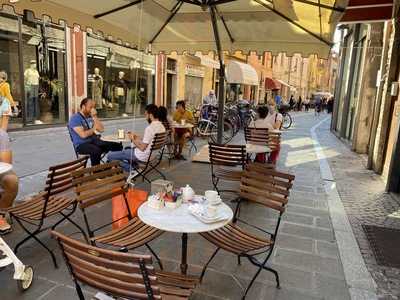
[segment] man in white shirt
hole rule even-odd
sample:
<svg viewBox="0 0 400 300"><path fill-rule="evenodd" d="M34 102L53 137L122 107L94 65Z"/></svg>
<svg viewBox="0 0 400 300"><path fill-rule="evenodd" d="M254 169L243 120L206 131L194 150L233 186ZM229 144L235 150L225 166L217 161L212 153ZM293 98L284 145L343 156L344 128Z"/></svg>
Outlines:
<svg viewBox="0 0 400 300"><path fill-rule="evenodd" d="M123 169L127 172L129 172L131 168L131 164L133 164L137 161L147 161L150 155L151 149L151 145L156 134L165 132L165 129L163 125L158 119L158 108L155 104L150 104L146 106L145 112L145 116L149 124L145 129L143 138L142 139L134 133L129 132L128 135L134 146L134 148L115 152L111 152L108 156L108 161L112 161L116 160L119 161Z"/></svg>
<svg viewBox="0 0 400 300"><path fill-rule="evenodd" d="M206 105L208 105L217 106L218 102L216 97L215 94L214 90L210 90L208 95L205 96L203 100L203 104Z"/></svg>

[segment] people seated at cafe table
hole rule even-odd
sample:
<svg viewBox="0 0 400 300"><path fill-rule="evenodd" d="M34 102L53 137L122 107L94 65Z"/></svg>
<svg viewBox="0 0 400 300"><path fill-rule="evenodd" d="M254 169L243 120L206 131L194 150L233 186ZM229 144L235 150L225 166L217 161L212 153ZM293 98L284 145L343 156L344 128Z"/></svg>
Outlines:
<svg viewBox="0 0 400 300"><path fill-rule="evenodd" d="M123 148L121 143L106 141L101 140L99 133L104 132L104 126L97 116L97 112L95 109L95 100L88 98L84 98L80 104L80 111L75 114L70 118L69 125L69 129L74 147L79 154L90 156L91 164L93 166L100 164L102 155L111 151L119 151Z"/></svg>
<svg viewBox="0 0 400 300"><path fill-rule="evenodd" d="M258 116L259 117L255 120L250 122L249 126L247 127L252 128L265 128L272 131L273 130L274 130L273 124L271 123L270 118L266 118L268 117L268 108L265 106L259 106L257 110Z"/></svg>
<svg viewBox="0 0 400 300"><path fill-rule="evenodd" d="M156 134L158 133L162 133L166 131L162 123L159 121L158 116L159 111L157 106L153 104L148 104L145 109L145 117L149 124L145 129L144 134L142 140L138 134L132 132L128 132L128 136L133 144L134 148L125 149L121 151L113 152L109 153L107 157L109 162L114 161L120 161L120 165L126 172L130 172L131 166L135 164L135 162L140 161L144 162L148 160L151 152L151 145Z"/></svg>
<svg viewBox="0 0 400 300"><path fill-rule="evenodd" d="M175 148L175 159L186 160L182 154L183 149L187 139L192 135L192 129L188 128L174 128L175 140L176 143ZM186 109L185 100L180 101L176 102L176 110L173 116L173 120L179 124L183 123L187 123L194 124L194 117L192 113Z"/></svg>

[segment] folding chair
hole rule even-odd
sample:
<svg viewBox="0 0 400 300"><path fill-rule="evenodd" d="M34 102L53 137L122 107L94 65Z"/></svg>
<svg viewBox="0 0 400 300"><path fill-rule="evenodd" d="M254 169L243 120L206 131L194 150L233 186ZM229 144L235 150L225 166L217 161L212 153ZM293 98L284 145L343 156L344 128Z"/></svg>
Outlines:
<svg viewBox="0 0 400 300"><path fill-rule="evenodd" d="M171 165L171 161L174 157L175 153L174 152L174 146L173 135L171 127L169 123L170 122L162 122L163 125L166 130L167 134L167 141L165 147L164 152L168 157L169 166Z"/></svg>
<svg viewBox="0 0 400 300"><path fill-rule="evenodd" d="M166 146L168 142L168 132L161 133L157 133L154 138L152 142L151 147L150 154L147 161L143 161L137 160L132 164L133 170L138 173L134 177L140 176L145 180L150 183L151 182L146 175L153 171L153 170L160 174L163 179L166 179L165 175L157 168L162 160L164 151Z"/></svg>
<svg viewBox="0 0 400 300"><path fill-rule="evenodd" d="M209 155L211 168L212 178L212 183L214 187L219 193L224 191L227 192L238 192L233 190L218 190L218 184L220 180L235 182L240 182L242 174L246 164L246 146L242 145L221 145L217 144L209 143Z"/></svg>
<svg viewBox="0 0 400 300"><path fill-rule="evenodd" d="M195 278L175 273L169 273L160 271L156 271L153 265L151 256L126 253L97 248L80 242L53 231L52 234L58 242L64 258L65 262L72 277L79 300L85 300L80 283L84 283L109 295L116 299L188 299L199 281Z"/></svg>
<svg viewBox="0 0 400 300"><path fill-rule="evenodd" d="M118 162L113 162L99 165L74 172L72 174L79 207L82 212L84 220L90 241L93 245L100 244L113 247L125 251L137 248L141 246L146 246L156 258L161 268L163 267L160 260L148 243L164 232L145 224L136 217L133 217L128 204L126 193L128 188L123 171ZM111 221L105 224L99 225L95 228L89 221L88 209L97 204L112 200L112 197L122 196L128 209L127 214L120 219ZM101 234L95 235L95 233L124 218L128 218L129 222L125 225L119 228Z"/></svg>
<svg viewBox="0 0 400 300"><path fill-rule="evenodd" d="M197 146L195 142L195 139L198 134L198 117L195 117L194 120L192 131L191 135L189 137L187 143L188 141L189 147L189 155L191 155L192 150L195 150L196 153L198 150Z"/></svg>
<svg viewBox="0 0 400 300"><path fill-rule="evenodd" d="M86 237L84 230L78 224L73 221L70 217L75 211L77 205L74 193L68 193L72 188L72 181L71 172L85 168L87 163L87 156L73 161L55 166L50 166L46 182L46 186L43 191L22 203L8 209L6 209L12 219L15 219L22 228L28 235L16 245L14 252L16 253L22 244L31 239L35 240L50 253L55 267L57 268L57 264L55 256L51 250L38 238L38 234L50 228L54 229L66 219L77 228ZM44 221L49 218L58 214L62 218L50 226L44 227ZM34 226L33 230L28 227Z"/></svg>
<svg viewBox="0 0 400 300"><path fill-rule="evenodd" d="M217 247L217 248L203 268L201 275L202 279L209 264L221 248L222 249L237 256L239 265L242 257L247 258L254 266L259 267L246 289L242 298L244 299L259 274L263 269L272 272L275 276L277 287L280 287L279 275L276 270L272 269L268 263L269 258L273 252L282 216L285 210L285 207L288 202L289 191L292 186L294 176L266 168L263 172L264 176L260 176L260 172L255 172L247 169L243 174L241 181L240 196L235 213L233 222L220 229L200 234L206 239ZM241 219L236 215L242 201L249 201L261 205L279 212L279 214L274 232L269 232L256 225L249 223ZM263 237L245 231L235 223L241 222L256 229L264 235ZM266 254L266 257L261 261L256 257L262 254Z"/></svg>
<svg viewBox="0 0 400 300"><path fill-rule="evenodd" d="M277 149L277 145L280 143L280 133L275 133L268 130L268 128L263 128L245 127L244 131L246 144L251 144L267 146L273 151ZM262 165L264 165L270 168L274 168L276 166L270 163L266 163ZM253 163L255 162L250 162L251 158L248 154L248 160L250 164L255 164ZM260 164L262 163L254 163L256 164ZM277 137L279 137L278 141L276 136Z"/></svg>

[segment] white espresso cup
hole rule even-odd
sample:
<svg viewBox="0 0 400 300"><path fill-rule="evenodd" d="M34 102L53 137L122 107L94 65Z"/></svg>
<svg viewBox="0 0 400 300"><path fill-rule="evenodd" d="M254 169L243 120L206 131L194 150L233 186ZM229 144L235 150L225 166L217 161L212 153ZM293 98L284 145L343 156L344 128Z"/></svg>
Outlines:
<svg viewBox="0 0 400 300"><path fill-rule="evenodd" d="M181 120L181 125L185 125L186 124L186 120L184 119Z"/></svg>
<svg viewBox="0 0 400 300"><path fill-rule="evenodd" d="M218 192L217 192L213 190L209 190L205 191L205 196L209 204L210 203L215 203L217 200Z"/></svg>
<svg viewBox="0 0 400 300"><path fill-rule="evenodd" d="M118 129L118 138L120 139L124 139L125 135L124 129Z"/></svg>

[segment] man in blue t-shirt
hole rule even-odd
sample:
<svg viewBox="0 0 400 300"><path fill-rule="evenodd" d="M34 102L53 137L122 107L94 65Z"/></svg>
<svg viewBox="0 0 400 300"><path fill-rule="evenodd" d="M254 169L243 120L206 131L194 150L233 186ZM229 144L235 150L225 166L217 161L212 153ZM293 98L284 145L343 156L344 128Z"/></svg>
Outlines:
<svg viewBox="0 0 400 300"><path fill-rule="evenodd" d="M90 156L92 166L98 165L100 163L102 154L111 151L121 151L123 147L120 143L104 141L103 142L95 132L104 132L104 126L98 118L95 108L95 101L89 98L86 98L81 101L80 107L80 111L71 117L68 125L74 147L77 153Z"/></svg>
<svg viewBox="0 0 400 300"><path fill-rule="evenodd" d="M278 107L281 105L282 99L280 95L278 93L275 97L275 102Z"/></svg>

